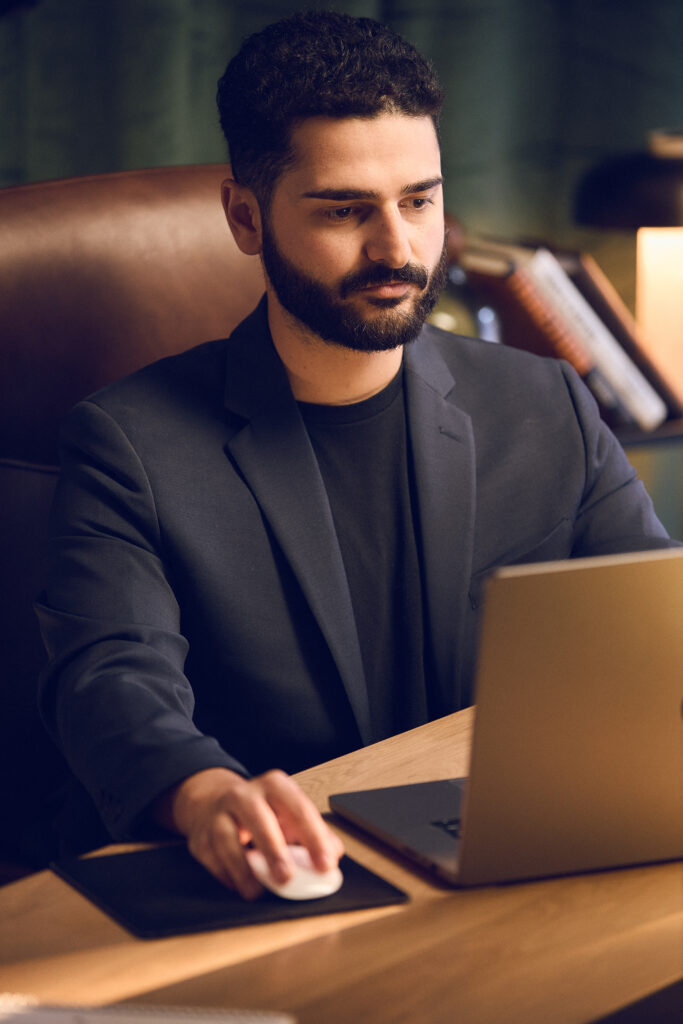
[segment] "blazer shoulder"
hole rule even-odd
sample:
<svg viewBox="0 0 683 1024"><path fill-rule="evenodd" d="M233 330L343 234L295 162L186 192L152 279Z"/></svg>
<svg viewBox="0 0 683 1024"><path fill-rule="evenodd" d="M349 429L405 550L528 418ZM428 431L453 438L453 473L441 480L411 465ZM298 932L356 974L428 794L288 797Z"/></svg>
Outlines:
<svg viewBox="0 0 683 1024"><path fill-rule="evenodd" d="M264 303L260 303L253 312L237 325L229 336L205 342L178 353L163 357L108 385L91 395L86 399L114 415L116 410L133 407L142 408L148 402L152 408L204 403L207 408L223 407L227 379L235 375L243 381L245 354L257 349L252 358L258 369L259 357L268 336Z"/></svg>
<svg viewBox="0 0 683 1024"><path fill-rule="evenodd" d="M420 337L421 343L437 351L455 375L458 370L480 372L485 369L495 372L545 377L556 374L558 365L565 365L562 360L538 355L500 343L485 341L479 338L455 334L427 323Z"/></svg>
<svg viewBox="0 0 683 1024"><path fill-rule="evenodd" d="M200 344L184 351L158 359L123 377L110 383L88 396L86 400L112 412L120 406L147 401L154 401L155 397L176 395L180 392L210 391L218 386L222 392L224 382L227 339L219 339Z"/></svg>
<svg viewBox="0 0 683 1024"><path fill-rule="evenodd" d="M450 397L465 408L473 403L479 409L483 403L499 408L509 400L524 404L537 401L556 400L559 394L566 396L567 388L582 387L581 380L569 364L556 358L543 357L501 344L448 332L427 324L417 342L416 365L428 368L431 374L448 373L455 384Z"/></svg>

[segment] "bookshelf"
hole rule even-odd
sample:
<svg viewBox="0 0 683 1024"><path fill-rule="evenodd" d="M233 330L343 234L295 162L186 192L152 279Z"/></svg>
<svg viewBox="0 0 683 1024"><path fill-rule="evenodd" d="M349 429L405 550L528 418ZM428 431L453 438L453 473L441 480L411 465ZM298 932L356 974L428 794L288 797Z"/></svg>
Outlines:
<svg viewBox="0 0 683 1024"><path fill-rule="evenodd" d="M669 419L652 431L643 431L630 428L619 428L615 432L622 445L629 448L649 445L670 444L678 442L683 446L683 418Z"/></svg>

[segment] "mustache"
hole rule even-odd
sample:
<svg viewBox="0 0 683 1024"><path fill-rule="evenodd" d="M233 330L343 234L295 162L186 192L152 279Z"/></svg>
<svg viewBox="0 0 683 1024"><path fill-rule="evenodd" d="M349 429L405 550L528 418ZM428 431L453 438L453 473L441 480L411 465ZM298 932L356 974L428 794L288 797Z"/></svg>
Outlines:
<svg viewBox="0 0 683 1024"><path fill-rule="evenodd" d="M342 280L339 286L341 297L345 298L353 292L371 286L398 283L413 283L424 289L427 285L429 276L425 268L419 265L407 264L400 268L392 268L382 264L378 264L347 275Z"/></svg>

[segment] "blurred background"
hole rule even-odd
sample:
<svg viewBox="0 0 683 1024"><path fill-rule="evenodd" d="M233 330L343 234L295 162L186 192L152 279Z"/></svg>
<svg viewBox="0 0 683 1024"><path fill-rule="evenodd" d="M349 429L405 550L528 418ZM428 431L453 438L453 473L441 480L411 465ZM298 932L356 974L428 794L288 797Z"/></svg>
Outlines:
<svg viewBox="0 0 683 1024"><path fill-rule="evenodd" d="M398 30L432 60L447 90L442 129L447 206L469 230L539 237L591 249L602 261L628 301L633 302L633 260L626 238L579 230L572 220L572 197L581 172L604 155L644 148L649 130L679 124L683 111L683 4L678 0L374 0L347 0L306 4L271 0L0 0L0 186L123 169L224 160L225 150L215 114L215 82L244 37L269 22L305 6L318 6L376 17Z"/></svg>
<svg viewBox="0 0 683 1024"><path fill-rule="evenodd" d="M635 298L635 231L581 227L574 220L573 203L580 176L603 158L646 149L649 132L683 123L683 3L679 0L343 0L301 3L273 0L0 0L0 187L50 179L137 168L222 161L227 158L215 108L216 81L245 36L305 5L375 17L391 25L433 61L446 89L442 136L447 208L469 232L539 239L593 253L631 309ZM663 452L653 462L644 451L634 457L671 529L683 529L681 443L676 458Z"/></svg>

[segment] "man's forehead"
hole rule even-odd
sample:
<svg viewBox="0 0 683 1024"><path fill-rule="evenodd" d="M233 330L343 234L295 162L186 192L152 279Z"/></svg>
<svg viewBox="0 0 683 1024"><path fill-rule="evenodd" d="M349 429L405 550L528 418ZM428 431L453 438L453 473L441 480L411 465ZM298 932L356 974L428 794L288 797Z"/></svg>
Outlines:
<svg viewBox="0 0 683 1024"><path fill-rule="evenodd" d="M373 117L328 118L314 117L301 122L292 132L293 161L280 179L290 194L303 197L328 192L328 198L337 198L333 193L340 193L340 198L361 198L361 194L383 193L386 186L405 192L418 191L424 182L432 187L440 183L440 150L433 121L427 116L416 117L398 113L383 113Z"/></svg>

